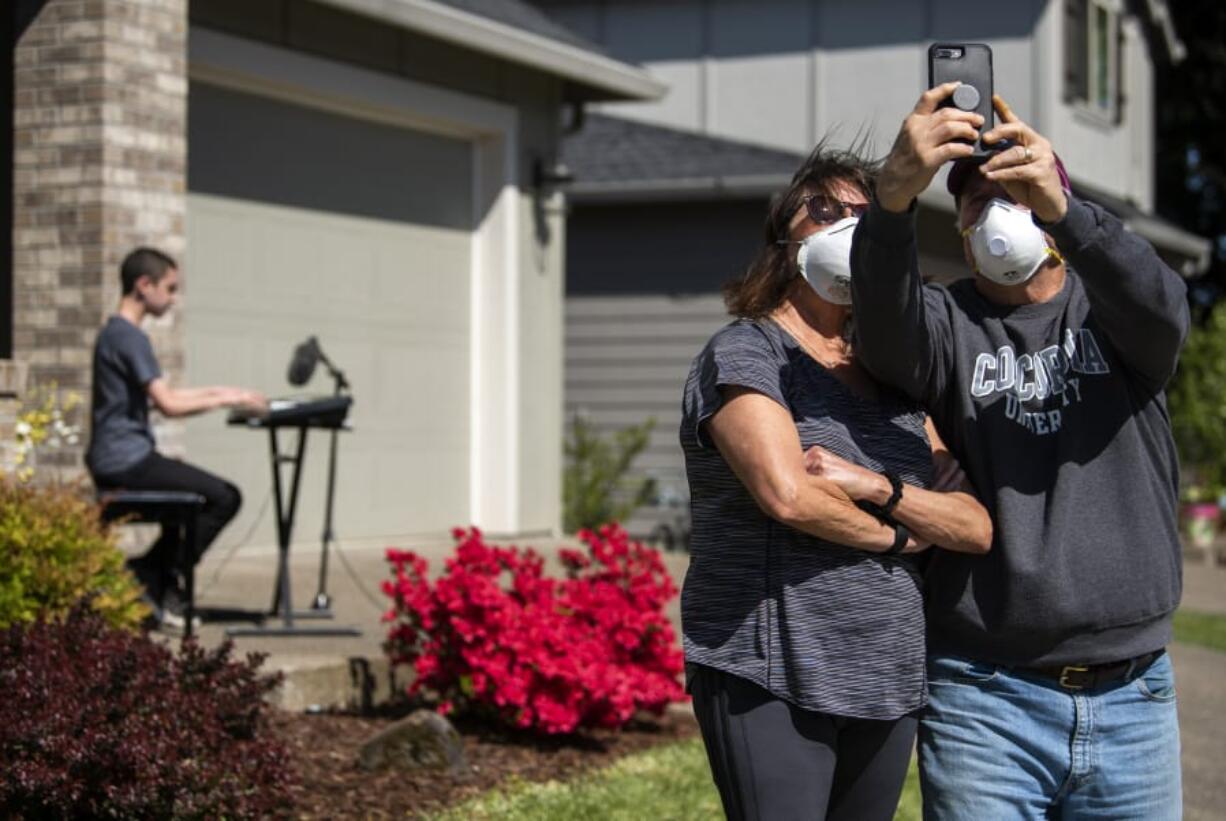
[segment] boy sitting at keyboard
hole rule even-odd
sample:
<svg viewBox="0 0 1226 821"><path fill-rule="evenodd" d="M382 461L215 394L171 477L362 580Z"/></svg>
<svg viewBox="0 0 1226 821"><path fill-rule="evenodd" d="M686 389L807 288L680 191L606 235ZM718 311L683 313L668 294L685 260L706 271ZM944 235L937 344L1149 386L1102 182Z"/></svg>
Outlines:
<svg viewBox="0 0 1226 821"><path fill-rule="evenodd" d="M195 558L199 558L239 509L242 497L236 486L199 468L158 454L149 420L150 402L166 417L183 417L222 407L240 408L255 414L267 412L267 399L258 392L227 386L172 388L163 376L149 339L139 326L146 316L161 317L173 306L179 286L179 273L173 258L153 248L138 248L127 255L121 265L122 296L116 314L110 317L97 336L93 359L91 438L85 461L98 489L155 490L197 492L207 500L198 518ZM129 566L144 588L158 626L182 627L183 597L177 558L178 538L165 530L146 554L129 562Z"/></svg>

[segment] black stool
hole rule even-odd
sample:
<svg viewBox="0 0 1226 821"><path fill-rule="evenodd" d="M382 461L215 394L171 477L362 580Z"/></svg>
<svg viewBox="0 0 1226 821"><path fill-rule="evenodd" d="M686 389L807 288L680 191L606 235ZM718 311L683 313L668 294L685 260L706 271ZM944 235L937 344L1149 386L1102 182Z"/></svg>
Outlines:
<svg viewBox="0 0 1226 821"><path fill-rule="evenodd" d="M195 612L194 601L194 570L196 559L195 551L198 514L207 501L204 496L195 492L150 490L129 490L117 489L99 491L98 498L104 521L112 521L127 516L133 517L132 521L160 523L163 528L175 527L178 538L178 558L184 577L186 605L184 636L192 636Z"/></svg>

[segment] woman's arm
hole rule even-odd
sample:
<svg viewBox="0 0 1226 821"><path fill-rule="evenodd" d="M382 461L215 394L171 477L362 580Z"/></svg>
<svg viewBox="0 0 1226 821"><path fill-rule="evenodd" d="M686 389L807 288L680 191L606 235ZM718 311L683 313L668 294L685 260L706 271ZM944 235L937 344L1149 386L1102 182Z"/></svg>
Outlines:
<svg viewBox="0 0 1226 821"><path fill-rule="evenodd" d="M957 464L928 419L926 423L938 472L937 490L928 490L906 483L900 498L891 513L892 518L906 526L920 541L929 542L953 551L980 554L990 551L993 535L992 522L986 509L977 499ZM887 504L893 491L890 481L883 475L849 462L815 445L805 453L805 463L809 473L829 479L855 501L866 501L879 506Z"/></svg>
<svg viewBox="0 0 1226 821"><path fill-rule="evenodd" d="M739 387L725 387L723 405L706 423L710 437L724 458L766 515L808 534L852 548L881 553L891 549L895 538L894 529L855 505L854 501L833 482L823 477L806 473L803 460L797 457L802 451L798 433L791 415L774 400L756 391ZM912 537L902 552L911 553L926 549L928 544Z"/></svg>

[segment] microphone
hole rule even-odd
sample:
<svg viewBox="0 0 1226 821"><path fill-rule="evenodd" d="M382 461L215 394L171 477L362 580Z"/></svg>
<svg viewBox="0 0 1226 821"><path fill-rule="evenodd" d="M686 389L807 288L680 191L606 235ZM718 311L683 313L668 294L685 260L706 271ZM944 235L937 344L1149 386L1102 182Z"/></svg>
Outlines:
<svg viewBox="0 0 1226 821"><path fill-rule="evenodd" d="M289 366L287 378L291 385L300 386L309 381L317 364L321 357L321 353L316 336L311 336L304 342L296 346Z"/></svg>

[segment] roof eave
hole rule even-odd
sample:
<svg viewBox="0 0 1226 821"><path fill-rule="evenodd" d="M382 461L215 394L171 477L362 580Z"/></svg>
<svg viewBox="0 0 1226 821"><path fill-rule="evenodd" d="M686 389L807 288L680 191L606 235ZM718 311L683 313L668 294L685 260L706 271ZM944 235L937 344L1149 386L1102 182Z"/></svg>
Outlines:
<svg viewBox="0 0 1226 821"><path fill-rule="evenodd" d="M1151 27L1164 47L1165 54L1171 65L1177 65L1183 61L1187 53L1186 46L1178 35L1166 0L1144 0L1143 7Z"/></svg>
<svg viewBox="0 0 1226 821"><path fill-rule="evenodd" d="M587 182L579 181L566 187L567 197L577 203L608 203L658 201L683 201L725 199L750 199L768 197L785 188L790 182L791 174L754 174L662 179Z"/></svg>
<svg viewBox="0 0 1226 821"><path fill-rule="evenodd" d="M1212 247L1209 240L1158 218L1145 214L1135 214L1123 220L1127 227L1159 248L1179 255L1184 260L1179 273L1189 278L1201 275L1208 269Z"/></svg>
<svg viewBox="0 0 1226 821"><path fill-rule="evenodd" d="M318 0L325 4L368 17L563 78L586 94L579 95L587 99L648 101L662 98L669 87L643 69L572 45L428 0Z"/></svg>

